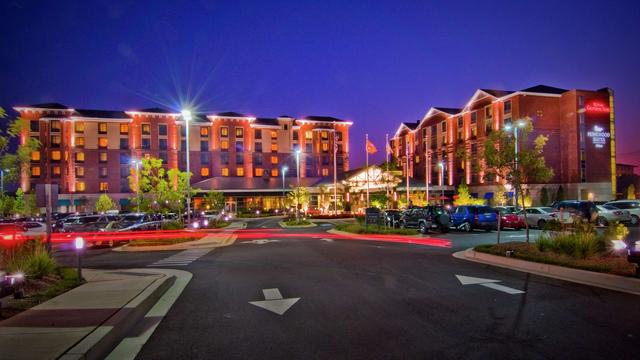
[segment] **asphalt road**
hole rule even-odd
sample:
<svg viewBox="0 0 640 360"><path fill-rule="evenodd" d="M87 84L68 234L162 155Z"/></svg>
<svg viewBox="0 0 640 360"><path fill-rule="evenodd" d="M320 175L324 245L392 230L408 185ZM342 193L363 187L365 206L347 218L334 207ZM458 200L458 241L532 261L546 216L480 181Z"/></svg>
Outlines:
<svg viewBox="0 0 640 360"><path fill-rule="evenodd" d="M195 276L138 355L139 359L363 359L426 358L561 358L565 359L636 358L640 333L639 297L455 259L451 255L454 249L468 247L472 244L495 241L495 233L432 235L451 239L453 249L417 245L345 240L323 241L326 226L300 230L280 230L275 228L277 220L262 219L249 222L249 229L264 229L266 242L240 238L232 246L216 249L184 268ZM110 268L143 267L175 252L147 253L117 253L106 250L91 250L84 261L89 266ZM285 298L301 298L280 316L248 302L266 300L262 289L275 289ZM455 275L500 280L499 284L525 293L511 294L481 285L462 285ZM518 235L525 232L507 231L502 234ZM73 261L73 256L67 256L65 261Z"/></svg>

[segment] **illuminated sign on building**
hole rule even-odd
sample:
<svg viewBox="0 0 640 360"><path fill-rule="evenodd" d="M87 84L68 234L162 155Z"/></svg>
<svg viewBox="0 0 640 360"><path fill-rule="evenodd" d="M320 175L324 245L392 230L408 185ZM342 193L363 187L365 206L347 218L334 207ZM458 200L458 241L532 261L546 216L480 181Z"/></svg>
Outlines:
<svg viewBox="0 0 640 360"><path fill-rule="evenodd" d="M607 105L600 102L591 102L585 106L586 111L589 112L603 113L607 113L611 110L610 109Z"/></svg>
<svg viewBox="0 0 640 360"><path fill-rule="evenodd" d="M596 148L603 148L606 143L606 140L611 137L611 136L610 132L605 132L603 127L596 125L595 125L593 129L593 131L589 131L587 134L588 137L591 138L593 143Z"/></svg>

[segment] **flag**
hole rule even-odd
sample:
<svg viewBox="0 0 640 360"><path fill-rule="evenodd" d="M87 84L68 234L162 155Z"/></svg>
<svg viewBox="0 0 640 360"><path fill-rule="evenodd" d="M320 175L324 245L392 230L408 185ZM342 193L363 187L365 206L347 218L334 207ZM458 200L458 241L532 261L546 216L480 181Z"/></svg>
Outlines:
<svg viewBox="0 0 640 360"><path fill-rule="evenodd" d="M366 148L367 153L372 154L376 153L377 151L376 147L374 145L371 141L367 139Z"/></svg>

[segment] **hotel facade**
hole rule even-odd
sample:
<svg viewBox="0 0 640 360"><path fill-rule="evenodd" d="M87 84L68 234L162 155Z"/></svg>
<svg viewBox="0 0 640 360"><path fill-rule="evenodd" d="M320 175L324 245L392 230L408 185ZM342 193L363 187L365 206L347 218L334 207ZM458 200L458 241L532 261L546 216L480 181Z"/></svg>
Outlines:
<svg viewBox="0 0 640 360"><path fill-rule="evenodd" d="M526 184L535 205L539 202L541 188L546 187L552 199L561 185L566 199L610 200L615 198L616 190L615 135L614 99L612 90L607 88L593 91L587 90L568 90L542 85L516 91L478 89L462 108L431 107L420 121L401 124L390 142L391 154L411 180L411 190L426 189L425 176L436 195L441 191L451 197L460 183L467 183L474 196L491 200L498 185L505 182L484 174L482 153L485 140L490 133L520 119L529 118L533 124L533 132L529 138L530 145L538 134L547 135L549 139L544 151L545 163L554 170L554 176L547 184Z"/></svg>
<svg viewBox="0 0 640 360"><path fill-rule="evenodd" d="M204 191L217 190L225 192L228 208L234 210L249 207L277 207L282 200L283 189L297 183L297 171L296 151L299 150L300 184L308 186L333 178L334 168L338 177L349 169L349 129L352 123L341 119L323 116L260 118L233 112L210 114L194 114L189 123L189 144L184 120L180 114L157 108L129 111L115 111L76 109L56 103L14 107L26 122L21 138L23 142L29 137L37 139L41 145L40 150L32 153L30 169L23 168L20 185L24 192L32 190L41 196L44 191L44 184L53 184L54 207L61 211L75 211L78 205L90 208L102 192L108 194L120 205L126 205L132 194L128 178L134 168L133 161L150 157L161 158L166 168L178 168L185 172L188 152L192 187Z"/></svg>

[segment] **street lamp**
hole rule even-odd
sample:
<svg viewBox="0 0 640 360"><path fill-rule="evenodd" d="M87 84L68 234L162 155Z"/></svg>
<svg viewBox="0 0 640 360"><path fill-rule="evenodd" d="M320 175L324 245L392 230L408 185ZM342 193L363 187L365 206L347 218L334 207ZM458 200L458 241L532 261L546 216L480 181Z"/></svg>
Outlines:
<svg viewBox="0 0 640 360"><path fill-rule="evenodd" d="M135 167L136 179L136 188L137 208L137 213L140 213L140 184L139 167L141 163L141 161L137 160L133 160L132 162Z"/></svg>
<svg viewBox="0 0 640 360"><path fill-rule="evenodd" d="M438 164L438 165L440 168L440 177L441 195L441 199L444 204L444 169L445 165L444 161L440 161Z"/></svg>
<svg viewBox="0 0 640 360"><path fill-rule="evenodd" d="M8 172L11 170L9 169L0 169L0 191L3 195L4 191L4 173L5 171Z"/></svg>
<svg viewBox="0 0 640 360"><path fill-rule="evenodd" d="M190 160L189 141L190 143L189 136L189 123L192 119L192 115L190 110L184 109L180 112L185 123L186 147L186 160L187 182L187 223L190 224L191 222L191 195L190 190L191 192L190 183Z"/></svg>
<svg viewBox="0 0 640 360"><path fill-rule="evenodd" d="M83 237L76 237L74 241L74 246L76 251L77 261L77 271L78 281L82 281L82 253L84 249L85 245L85 242Z"/></svg>
<svg viewBox="0 0 640 360"><path fill-rule="evenodd" d="M297 181L296 208L296 219L298 222L299 218L299 211L300 203L299 205L300 189L300 156L301 152L298 148L295 153L296 155L296 167L297 177Z"/></svg>
<svg viewBox="0 0 640 360"><path fill-rule="evenodd" d="M515 142L514 146L515 150L515 169L516 173L515 180L514 193L515 207L518 208L518 191L519 183L518 185L519 177L517 173L518 169L518 128L523 128L527 125L523 120L519 120L516 122L516 126L511 125L513 124L508 123L504 125L504 130L509 132L513 129Z"/></svg>
<svg viewBox="0 0 640 360"><path fill-rule="evenodd" d="M287 166L283 166L282 169L282 193L283 201L284 203L285 193L285 175L288 170L288 168Z"/></svg>

